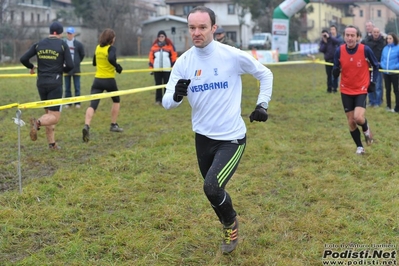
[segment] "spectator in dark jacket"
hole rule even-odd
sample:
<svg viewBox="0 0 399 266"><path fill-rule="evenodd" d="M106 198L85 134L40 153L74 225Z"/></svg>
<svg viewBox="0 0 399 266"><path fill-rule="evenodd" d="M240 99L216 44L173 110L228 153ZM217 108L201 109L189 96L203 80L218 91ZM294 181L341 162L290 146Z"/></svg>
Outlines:
<svg viewBox="0 0 399 266"><path fill-rule="evenodd" d="M367 35L362 41L361 43L366 45L370 47L373 52L379 63L380 64L381 62L381 58L382 52L386 44L386 40L385 39L380 33L380 32L379 28L375 27L374 27L371 35ZM369 100L369 106L379 107L381 105L382 101L383 90L382 77L382 73L380 72L379 71L376 77L376 80L374 80L376 87L375 92L370 93L368 94Z"/></svg>
<svg viewBox="0 0 399 266"><path fill-rule="evenodd" d="M67 31L67 38L66 42L70 50L71 56L74 62L74 68L64 77L65 85L65 98L72 97L71 86L71 80L73 77L73 81L75 90L75 96L81 96L80 89L80 65L83 60L85 56L84 48L83 44L75 39L75 28L71 27L68 27L66 33ZM75 108L80 108L80 103L75 103ZM67 108L72 105L66 105L65 107Z"/></svg>
<svg viewBox="0 0 399 266"><path fill-rule="evenodd" d="M319 45L319 51L324 54L324 59L326 63L325 67L327 76L327 92L329 93L333 92L335 93L337 92L338 84L338 79L335 79L332 74L333 64L335 51L336 49L340 44L339 40L333 37L331 37L327 30L323 30L322 33L322 38Z"/></svg>
<svg viewBox="0 0 399 266"><path fill-rule="evenodd" d="M225 30L220 26L219 25L215 32L215 39L220 42L224 44L231 45L229 46L236 47L236 44L227 36L226 35Z"/></svg>
<svg viewBox="0 0 399 266"><path fill-rule="evenodd" d="M330 36L338 40L339 44L339 45L344 44L344 42L343 37L339 34L336 26L335 25L331 25L330 28Z"/></svg>

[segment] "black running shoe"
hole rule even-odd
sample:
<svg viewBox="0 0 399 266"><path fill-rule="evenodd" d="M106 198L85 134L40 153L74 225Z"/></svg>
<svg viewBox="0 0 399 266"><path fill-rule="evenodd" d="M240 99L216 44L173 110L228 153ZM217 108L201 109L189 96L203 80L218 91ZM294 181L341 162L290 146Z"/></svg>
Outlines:
<svg viewBox="0 0 399 266"><path fill-rule="evenodd" d="M111 132L123 132L123 128L120 128L118 124L116 122L115 124L111 124L110 129Z"/></svg>
<svg viewBox="0 0 399 266"><path fill-rule="evenodd" d="M83 141L85 142L89 142L89 132L90 128L86 123L82 131L83 137Z"/></svg>

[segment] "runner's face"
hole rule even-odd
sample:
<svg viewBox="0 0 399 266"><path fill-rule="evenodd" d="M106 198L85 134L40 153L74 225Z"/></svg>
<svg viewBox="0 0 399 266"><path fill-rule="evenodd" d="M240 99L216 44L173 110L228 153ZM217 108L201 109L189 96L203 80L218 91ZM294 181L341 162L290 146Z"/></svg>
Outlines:
<svg viewBox="0 0 399 266"><path fill-rule="evenodd" d="M211 20L208 13L204 12L196 12L189 15L188 20L188 24L189 30L194 46L199 48L203 48L209 44L213 39L214 33L217 27L216 25L211 26Z"/></svg>
<svg viewBox="0 0 399 266"><path fill-rule="evenodd" d="M345 30L345 34L344 39L345 37L345 43L346 43L348 48L354 48L356 46L357 40L357 30L354 28L346 28Z"/></svg>

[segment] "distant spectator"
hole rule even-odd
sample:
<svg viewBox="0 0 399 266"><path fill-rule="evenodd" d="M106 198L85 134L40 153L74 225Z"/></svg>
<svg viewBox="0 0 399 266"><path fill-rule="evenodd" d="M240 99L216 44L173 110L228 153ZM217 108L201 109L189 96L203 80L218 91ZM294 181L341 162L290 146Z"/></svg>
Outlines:
<svg viewBox="0 0 399 266"><path fill-rule="evenodd" d="M216 30L215 32L216 40L224 44L230 45L231 46L236 47L236 44L231 39L226 36L225 31L220 25Z"/></svg>
<svg viewBox="0 0 399 266"><path fill-rule="evenodd" d="M398 44L399 40L396 34L391 32L387 36L387 44L384 48L382 52L381 61L380 67L385 70L399 70L399 48ZM399 74L387 71L383 71L383 75L385 83L386 93L386 103L387 105L386 110L390 112L399 112ZM395 104L396 104L394 109L392 109L391 100L391 84L395 95Z"/></svg>
<svg viewBox="0 0 399 266"><path fill-rule="evenodd" d="M381 58L382 52L386 43L385 39L380 33L380 32L379 28L375 27L374 27L372 31L372 35L366 37L360 42L370 47L379 63L380 65L381 61ZM382 85L382 74L383 73L379 72L376 76L376 80L372 81L376 83L376 87L375 92L368 93L369 102L369 106L379 107L381 105L382 101L382 90L383 92Z"/></svg>
<svg viewBox="0 0 399 266"><path fill-rule="evenodd" d="M366 34L365 39L368 36L372 36L372 32L374 27L374 25L373 21L369 20L370 21L367 21L365 25L366 29Z"/></svg>
<svg viewBox="0 0 399 266"><path fill-rule="evenodd" d="M177 58L177 52L176 52L172 41L166 35L165 31L162 30L158 32L157 37L154 41L150 50L149 55L149 66L151 69L162 68L172 68ZM167 84L169 80L170 74L170 70L164 70L162 71L155 71L150 73L154 75L155 85ZM155 98L155 104L162 106L163 89L165 92L166 88L162 89L156 89Z"/></svg>
<svg viewBox="0 0 399 266"><path fill-rule="evenodd" d="M334 56L336 49L340 44L339 40L329 35L328 31L323 29L322 33L322 37L319 46L319 51L324 54L324 58L327 64L326 63L325 68L327 76L327 92L329 93L333 92L335 93L337 92L338 84L338 79L335 79L332 74L334 58Z"/></svg>
<svg viewBox="0 0 399 266"><path fill-rule="evenodd" d="M337 28L335 25L331 25L330 28L330 33L331 37L332 37L338 40L339 44L340 45L344 43L343 37L338 33Z"/></svg>
<svg viewBox="0 0 399 266"><path fill-rule="evenodd" d="M74 62L74 68L64 77L65 87L65 97L67 98L72 97L71 88L71 79L73 79L74 86L75 92L75 96L81 96L80 87L80 65L83 60L85 56L84 48L83 44L75 39L75 29L72 27L68 27L66 33L67 31L67 38L66 42L70 50L71 55ZM75 108L80 108L80 103L79 102L75 103ZM65 105L66 109L72 105Z"/></svg>

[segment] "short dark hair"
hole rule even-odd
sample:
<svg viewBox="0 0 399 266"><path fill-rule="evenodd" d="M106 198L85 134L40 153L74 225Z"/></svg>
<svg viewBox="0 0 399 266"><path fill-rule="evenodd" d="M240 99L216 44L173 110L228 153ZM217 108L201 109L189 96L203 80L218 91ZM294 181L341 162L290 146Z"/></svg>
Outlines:
<svg viewBox="0 0 399 266"><path fill-rule="evenodd" d="M356 29L357 35L357 37L361 37L362 36L361 32L358 27L352 25L348 25L345 29L350 28Z"/></svg>
<svg viewBox="0 0 399 266"><path fill-rule="evenodd" d="M193 13L200 12L204 13L208 13L209 16L211 21L211 26L215 25L216 21L216 16L214 12L214 11L207 7L203 6L198 6L192 9L191 9L187 16L187 21L189 16L189 15Z"/></svg>
<svg viewBox="0 0 399 266"><path fill-rule="evenodd" d="M336 26L337 25L332 24L330 27L331 28L336 28L334 29L338 30Z"/></svg>
<svg viewBox="0 0 399 266"><path fill-rule="evenodd" d="M52 34L56 33L58 35L62 34L63 32L63 27L61 23L57 21L55 21L50 25L49 30L50 34L54 35Z"/></svg>

